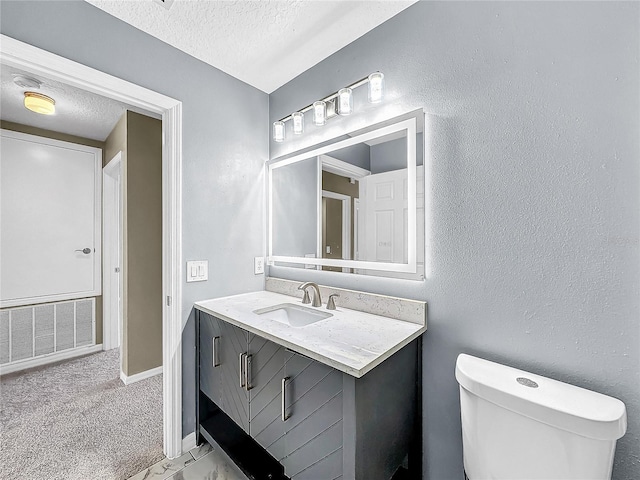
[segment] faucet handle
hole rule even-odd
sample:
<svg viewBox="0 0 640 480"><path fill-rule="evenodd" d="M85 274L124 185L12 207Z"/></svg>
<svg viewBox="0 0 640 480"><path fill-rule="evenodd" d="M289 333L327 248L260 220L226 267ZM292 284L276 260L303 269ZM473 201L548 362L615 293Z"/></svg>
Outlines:
<svg viewBox="0 0 640 480"><path fill-rule="evenodd" d="M309 294L309 293L306 289L302 291L304 292L302 302L304 304L310 304L311 302Z"/></svg>
<svg viewBox="0 0 640 480"><path fill-rule="evenodd" d="M336 306L335 302L334 297L338 297L339 299L340 295L338 294L331 294L328 299L326 308L329 310L336 310Z"/></svg>

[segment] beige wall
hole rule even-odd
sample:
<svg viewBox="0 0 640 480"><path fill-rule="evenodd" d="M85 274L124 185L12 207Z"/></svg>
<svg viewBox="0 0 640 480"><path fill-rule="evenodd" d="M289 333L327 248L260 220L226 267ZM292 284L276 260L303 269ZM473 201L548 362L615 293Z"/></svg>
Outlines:
<svg viewBox="0 0 640 480"><path fill-rule="evenodd" d="M132 112L126 112L116 125L106 141L105 157L110 159L122 150L124 199L123 206L124 243L123 254L123 288L124 292L123 307L124 313L122 347L123 371L127 377L162 365L162 126L161 121Z"/></svg>
<svg viewBox="0 0 640 480"><path fill-rule="evenodd" d="M131 375L162 365L162 162L162 121L131 112L127 112L127 178L126 182L127 208L126 224L127 240L126 266L127 270L127 298L128 369L124 374Z"/></svg>
<svg viewBox="0 0 640 480"><path fill-rule="evenodd" d="M123 154L123 158L126 154L126 142L127 116L125 112L118 121L107 138L104 143L103 160L103 166L106 166L120 150Z"/></svg>
<svg viewBox="0 0 640 480"><path fill-rule="evenodd" d="M14 131L53 139L83 145L99 148L103 149L103 158L104 154L105 143L100 141L77 136L57 132L7 121L3 120L0 120L0 126L1 128Z"/></svg>
<svg viewBox="0 0 640 480"><path fill-rule="evenodd" d="M46 138L99 148L102 150L103 158L102 160L104 165L105 151L105 143L99 141L39 128L2 120L0 120L0 128L4 129L38 136ZM98 296L95 303L96 309L95 313L96 325L96 344L101 344L103 340L103 326L102 297Z"/></svg>

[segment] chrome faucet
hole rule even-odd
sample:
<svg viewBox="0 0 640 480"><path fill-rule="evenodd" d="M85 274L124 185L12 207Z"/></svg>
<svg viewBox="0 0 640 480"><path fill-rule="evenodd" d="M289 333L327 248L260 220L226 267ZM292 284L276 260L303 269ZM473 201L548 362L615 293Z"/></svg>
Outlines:
<svg viewBox="0 0 640 480"><path fill-rule="evenodd" d="M313 287L315 291L313 301L312 306L316 307L320 307L322 304L320 291L319 287L316 283L312 282L305 282L298 287L299 290L303 290L304 292L302 303L305 304L311 303L307 289L309 287Z"/></svg>

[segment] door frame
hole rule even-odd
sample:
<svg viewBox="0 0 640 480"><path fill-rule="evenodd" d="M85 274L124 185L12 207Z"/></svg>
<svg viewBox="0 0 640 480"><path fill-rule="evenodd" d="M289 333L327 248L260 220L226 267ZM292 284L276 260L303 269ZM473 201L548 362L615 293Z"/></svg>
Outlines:
<svg viewBox="0 0 640 480"><path fill-rule="evenodd" d="M342 259L351 260L351 207L352 199L350 196L326 190L321 190L321 198L329 198L341 201L342 209ZM351 271L351 269L343 266L342 271L347 273ZM322 212L319 212L320 217L322 217ZM319 233L322 237L322 232Z"/></svg>
<svg viewBox="0 0 640 480"><path fill-rule="evenodd" d="M122 277L122 251L123 247L122 202L122 151L119 151L107 164L103 169L103 238L103 350L109 350L121 346L122 318L123 320L122 299L123 290L122 280L119 279L117 297L111 283L111 277L114 268L118 268L120 277ZM119 299L116 316L112 310L114 297ZM116 260L112 254L115 248L119 253ZM117 239L112 233L117 230ZM117 216L113 215L117 210Z"/></svg>
<svg viewBox="0 0 640 480"><path fill-rule="evenodd" d="M164 95L30 45L0 33L0 63L28 71L158 114L162 115L163 148L162 157L162 215L163 299L163 363L163 442L165 455L171 459L182 455L182 320L181 316L182 300L182 133L182 102Z"/></svg>

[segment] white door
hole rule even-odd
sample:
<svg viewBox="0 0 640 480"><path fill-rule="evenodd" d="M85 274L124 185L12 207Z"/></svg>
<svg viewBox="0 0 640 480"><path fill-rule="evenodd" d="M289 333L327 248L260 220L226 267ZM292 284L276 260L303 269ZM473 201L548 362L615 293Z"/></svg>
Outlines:
<svg viewBox="0 0 640 480"><path fill-rule="evenodd" d="M358 227L358 260L379 262L408 263L408 207L407 168L367 176L360 180L360 191ZM359 269L357 273L398 278L413 278L424 274L424 166L418 166L416 172L416 187L417 201L416 206L417 230L417 274L409 274L363 270Z"/></svg>
<svg viewBox="0 0 640 480"><path fill-rule="evenodd" d="M2 264L0 282L0 306L3 307L101 295L100 241L101 153L100 149L3 130L0 157L0 260Z"/></svg>
<svg viewBox="0 0 640 480"><path fill-rule="evenodd" d="M123 289L122 288L122 250L123 246L122 229L122 153L120 152L103 168L103 217L104 221L103 230L104 249L103 264L104 279L103 300L103 348L107 350L120 347L121 342Z"/></svg>

